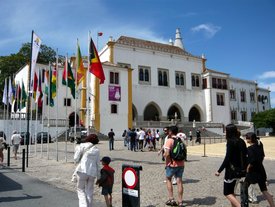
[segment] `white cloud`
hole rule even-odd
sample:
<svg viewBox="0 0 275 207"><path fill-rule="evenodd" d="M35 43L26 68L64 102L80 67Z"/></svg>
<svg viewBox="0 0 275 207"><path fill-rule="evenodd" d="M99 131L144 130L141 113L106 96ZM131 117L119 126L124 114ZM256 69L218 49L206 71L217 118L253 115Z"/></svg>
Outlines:
<svg viewBox="0 0 275 207"><path fill-rule="evenodd" d="M275 78L275 71L268 71L266 72L265 72L259 76L259 79L266 79Z"/></svg>
<svg viewBox="0 0 275 207"><path fill-rule="evenodd" d="M268 88L271 92L275 92L275 82L271 83L260 82L258 83L259 87L264 88Z"/></svg>
<svg viewBox="0 0 275 207"><path fill-rule="evenodd" d="M192 28L191 29L192 32L203 32L203 33L207 38L211 38L215 36L215 35L221 28L221 27L213 25L214 24L201 24Z"/></svg>

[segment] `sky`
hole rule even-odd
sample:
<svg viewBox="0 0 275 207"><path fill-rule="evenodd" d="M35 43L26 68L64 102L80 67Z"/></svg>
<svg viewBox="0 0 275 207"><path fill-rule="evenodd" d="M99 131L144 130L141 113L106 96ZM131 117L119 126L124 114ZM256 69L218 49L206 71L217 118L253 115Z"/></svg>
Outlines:
<svg viewBox="0 0 275 207"><path fill-rule="evenodd" d="M206 65L208 68L228 73L233 77L249 80L257 81L260 87L269 88L271 92L271 106L275 108L275 0L269 0L149 0L40 0L0 0L0 56L10 55L18 52L23 43L30 42L32 29L42 39L42 43L58 51L60 55L72 55L76 53L76 42L78 38L83 55L87 55L88 34L90 30L93 39L99 50L103 48L111 35L115 40L123 35L167 44L170 38L175 39L175 28L180 28L184 46L187 51L198 56L204 55L207 59ZM97 32L103 32L103 36L97 38Z"/></svg>

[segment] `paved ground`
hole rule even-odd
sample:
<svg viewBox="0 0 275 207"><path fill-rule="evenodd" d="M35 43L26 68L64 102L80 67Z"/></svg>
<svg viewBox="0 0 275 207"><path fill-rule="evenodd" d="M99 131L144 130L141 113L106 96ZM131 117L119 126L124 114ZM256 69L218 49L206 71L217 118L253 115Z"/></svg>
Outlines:
<svg viewBox="0 0 275 207"><path fill-rule="evenodd" d="M188 206L210 206L221 207L230 206L228 202L222 194L223 174L219 177L214 176L215 171L220 167L225 151L225 143L219 143L217 144L188 146L188 160L184 174L184 200ZM113 198L114 206L117 207L123 206L121 201L122 195L121 190L122 164L140 165L144 168L140 173L141 197L141 207L163 207L167 197L166 184L163 182L165 178L164 164L156 152L131 152L124 147L122 141L115 142L115 150L110 152L106 141L102 141L98 146L101 152L101 156L109 155L113 160L111 166L116 170L115 177L115 182L113 192ZM71 191L75 191L75 184L71 183L71 177L74 167L73 161L72 161L74 145L70 143L67 144L67 162L65 162L65 143L58 143L58 163L56 160L57 151L56 150L56 143L52 143L49 147L50 151L48 156L46 152L47 146L43 145L43 153L41 153L41 146L37 146L37 151L35 156L34 149L32 145L29 161L29 166L25 172L30 175L57 187ZM264 164L268 173L269 185L269 189L272 194L275 194L275 137L262 138L265 147L266 157ZM94 199L98 207L104 206L104 199L100 194L100 189L96 187ZM257 189L259 204L249 206L267 206L267 203L260 194L259 189ZM21 160L14 161L12 158L10 167L20 171ZM176 190L174 194L176 197Z"/></svg>
<svg viewBox="0 0 275 207"><path fill-rule="evenodd" d="M24 207L37 206L41 207L58 206L64 206L63 200L67 200L65 207L75 207L78 203L76 194L73 192L57 188L52 185L48 184L26 174L9 168L5 168L0 170L0 207Z"/></svg>

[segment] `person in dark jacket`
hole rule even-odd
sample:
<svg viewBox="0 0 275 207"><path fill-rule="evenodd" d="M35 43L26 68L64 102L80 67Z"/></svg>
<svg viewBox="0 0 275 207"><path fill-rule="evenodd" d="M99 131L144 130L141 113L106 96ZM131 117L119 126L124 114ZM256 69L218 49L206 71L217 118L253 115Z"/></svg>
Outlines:
<svg viewBox="0 0 275 207"><path fill-rule="evenodd" d="M263 161L265 156L263 145L258 139L255 133L250 132L246 134L246 142L251 145L248 148L248 163L247 170L246 181L248 185L258 183L260 189L264 196L267 200L270 206L271 207L275 207L272 195L268 192L266 184L267 177L265 169L263 165Z"/></svg>
<svg viewBox="0 0 275 207"><path fill-rule="evenodd" d="M226 126L226 138L227 142L226 147L226 154L223 162L218 170L214 175L219 176L221 172L225 169L224 184L224 188L223 192L225 196L230 202L232 206L237 207L241 207L240 203L236 198L234 191L236 183L236 181L240 178L233 169L246 169L247 157L247 148L245 142L240 138L239 133L236 126L234 124L230 124Z"/></svg>
<svg viewBox="0 0 275 207"><path fill-rule="evenodd" d="M102 195L104 195L107 207L112 207L112 190L114 182L114 176L115 170L111 167L109 165L110 161L111 163L111 158L106 156L101 159L101 160L103 167L100 172L101 175L99 180L97 180L96 184L99 184L97 185L102 186Z"/></svg>

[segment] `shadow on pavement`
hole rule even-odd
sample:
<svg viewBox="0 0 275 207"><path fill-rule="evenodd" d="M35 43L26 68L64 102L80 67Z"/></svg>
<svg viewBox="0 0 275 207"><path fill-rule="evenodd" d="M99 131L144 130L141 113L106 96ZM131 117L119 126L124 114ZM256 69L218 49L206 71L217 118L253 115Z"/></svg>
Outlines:
<svg viewBox="0 0 275 207"><path fill-rule="evenodd" d="M200 182L200 180L194 179L185 179L184 181L183 179L183 184L189 184L196 183Z"/></svg>
<svg viewBox="0 0 275 207"><path fill-rule="evenodd" d="M23 200L32 199L39 199L43 197L41 196L33 196L25 194L25 196L13 197L2 197L0 198L0 202L11 202Z"/></svg>
<svg viewBox="0 0 275 207"><path fill-rule="evenodd" d="M196 205L206 205L211 206L215 205L217 198L218 197L214 197L208 196L210 197L200 198L194 198L193 200L185 201L187 204L188 207L189 205L192 206L195 204Z"/></svg>
<svg viewBox="0 0 275 207"><path fill-rule="evenodd" d="M0 174L0 179L1 183L0 188L0 192L9 191L20 190L22 189L22 185L18 183L6 176L1 173Z"/></svg>

